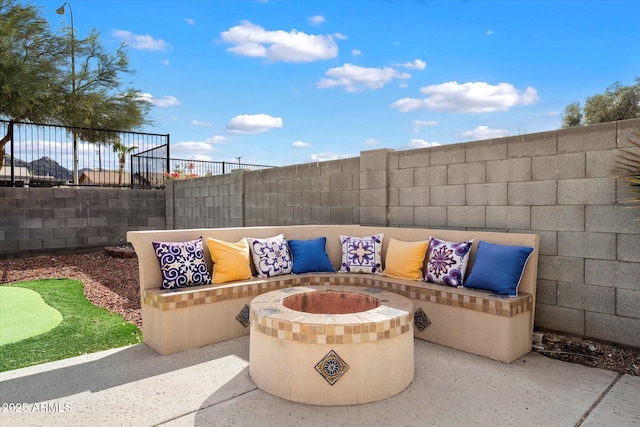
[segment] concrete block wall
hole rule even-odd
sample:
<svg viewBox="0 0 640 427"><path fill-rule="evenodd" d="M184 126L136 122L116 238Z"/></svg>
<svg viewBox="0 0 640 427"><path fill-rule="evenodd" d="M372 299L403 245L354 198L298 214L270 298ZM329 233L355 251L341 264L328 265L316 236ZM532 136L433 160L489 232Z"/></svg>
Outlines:
<svg viewBox="0 0 640 427"><path fill-rule="evenodd" d="M208 177L195 180L183 180L171 181L167 187L167 228L229 227L271 225L333 224L345 224L358 223L360 208L360 158L355 158L255 171L234 170L231 174Z"/></svg>
<svg viewBox="0 0 640 427"><path fill-rule="evenodd" d="M16 256L25 256L38 253L75 252L93 248L119 244L126 239L126 232L132 230L165 229L165 196L163 191L155 191L120 189L86 188L10 188L0 187L0 258Z"/></svg>
<svg viewBox="0 0 640 427"><path fill-rule="evenodd" d="M611 173L619 149L630 147L629 138L640 140L640 120L629 120L615 123L444 146L410 151L388 152L388 211L378 216L376 223L395 226L493 230L509 232L532 232L541 235L536 323L538 327L632 345L640 347L640 220L640 212L618 201L622 193Z"/></svg>
<svg viewBox="0 0 640 427"><path fill-rule="evenodd" d="M384 149L365 151L357 158L257 171L239 171L234 175L175 183L175 200L168 196L167 215L176 206L176 228L199 226L239 226L301 224L341 224L356 223L368 225L491 230L507 232L532 232L541 235L536 321L538 327L640 347L640 221L635 220L640 213L619 201L625 194L612 177L612 168L620 149L631 148L630 138L640 140L640 119L591 126L407 151ZM200 200L205 194L222 198L218 201ZM202 209L201 203L215 205L216 209ZM181 194L190 194L187 200L182 200ZM196 190L192 186L210 188Z"/></svg>
<svg viewBox="0 0 640 427"><path fill-rule="evenodd" d="M236 227L244 226L244 214L243 210L244 202L244 170L235 170L230 174L220 175L187 180L168 180L166 186L166 217L167 229Z"/></svg>

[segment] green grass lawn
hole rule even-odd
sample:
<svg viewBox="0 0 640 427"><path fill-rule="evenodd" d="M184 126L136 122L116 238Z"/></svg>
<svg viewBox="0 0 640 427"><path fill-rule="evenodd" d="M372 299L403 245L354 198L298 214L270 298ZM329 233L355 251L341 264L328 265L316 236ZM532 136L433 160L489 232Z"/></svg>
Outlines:
<svg viewBox="0 0 640 427"><path fill-rule="evenodd" d="M103 350L134 344L142 341L142 333L136 326L128 322L121 316L94 305L85 298L83 291L83 284L79 281L71 279L46 279L34 281L13 283L9 286L25 287L38 293L46 304L57 310L62 316L62 322L49 331L16 342L0 345L0 372L30 366Z"/></svg>

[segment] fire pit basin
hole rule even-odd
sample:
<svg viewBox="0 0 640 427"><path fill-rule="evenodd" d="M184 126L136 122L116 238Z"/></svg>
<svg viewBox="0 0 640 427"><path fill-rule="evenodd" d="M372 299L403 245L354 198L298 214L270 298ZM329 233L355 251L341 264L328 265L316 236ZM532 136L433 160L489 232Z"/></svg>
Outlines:
<svg viewBox="0 0 640 427"><path fill-rule="evenodd" d="M301 286L272 291L256 297L250 304L250 358L249 371L252 379L261 390L291 401L321 405L347 405L365 403L385 399L403 391L414 379L413 328L413 303L401 295L376 289L353 286Z"/></svg>

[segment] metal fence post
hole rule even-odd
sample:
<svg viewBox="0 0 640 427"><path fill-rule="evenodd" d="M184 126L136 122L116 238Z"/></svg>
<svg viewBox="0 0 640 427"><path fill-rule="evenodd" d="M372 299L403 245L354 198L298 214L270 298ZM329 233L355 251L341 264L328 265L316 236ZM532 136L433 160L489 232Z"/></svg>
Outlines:
<svg viewBox="0 0 640 427"><path fill-rule="evenodd" d="M11 161L10 167L11 181L11 186L16 188L15 177L15 162L14 139L14 124L13 120L9 120L8 133L10 139ZM6 149L5 151L5 159L6 157Z"/></svg>
<svg viewBox="0 0 640 427"><path fill-rule="evenodd" d="M170 172L170 136L171 135L167 134L166 149L166 170L167 176Z"/></svg>

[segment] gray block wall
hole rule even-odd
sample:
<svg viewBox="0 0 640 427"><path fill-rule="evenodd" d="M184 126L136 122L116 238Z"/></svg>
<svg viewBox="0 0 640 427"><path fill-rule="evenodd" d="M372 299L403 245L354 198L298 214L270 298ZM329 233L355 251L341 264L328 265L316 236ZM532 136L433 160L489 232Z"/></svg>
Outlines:
<svg viewBox="0 0 640 427"><path fill-rule="evenodd" d="M619 150L632 147L629 138L640 139L640 119L591 126L407 151L384 149L365 151L357 158L257 171L235 171L230 175L200 179L189 182L175 182L167 198L167 215L175 208L175 228L303 224L355 224L389 226L468 229L537 233L541 238L538 277L536 323L538 327L640 347L640 220L640 209L633 209L618 200L629 194L618 187L611 170Z"/></svg>
<svg viewBox="0 0 640 427"><path fill-rule="evenodd" d="M234 170L231 174L203 178L195 180L183 180L171 181L167 187L167 228L235 227L246 226L319 224L358 224L360 208L360 158L347 159L255 171Z"/></svg>
<svg viewBox="0 0 640 427"><path fill-rule="evenodd" d="M163 191L154 191L119 189L85 188L0 188L0 258L46 253L71 253L104 246L119 245L121 241L126 242L126 232L132 230L165 229L165 195Z"/></svg>

